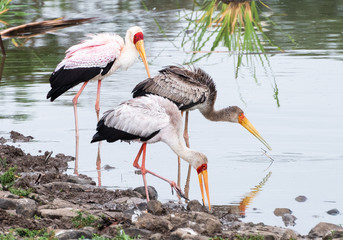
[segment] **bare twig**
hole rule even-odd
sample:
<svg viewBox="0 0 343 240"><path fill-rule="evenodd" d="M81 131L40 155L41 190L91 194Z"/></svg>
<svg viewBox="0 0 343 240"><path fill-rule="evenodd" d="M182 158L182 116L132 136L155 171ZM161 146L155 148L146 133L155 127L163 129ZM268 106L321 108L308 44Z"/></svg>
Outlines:
<svg viewBox="0 0 343 240"><path fill-rule="evenodd" d="M46 164L47 162L50 158L53 152L52 150L46 157L45 162Z"/></svg>

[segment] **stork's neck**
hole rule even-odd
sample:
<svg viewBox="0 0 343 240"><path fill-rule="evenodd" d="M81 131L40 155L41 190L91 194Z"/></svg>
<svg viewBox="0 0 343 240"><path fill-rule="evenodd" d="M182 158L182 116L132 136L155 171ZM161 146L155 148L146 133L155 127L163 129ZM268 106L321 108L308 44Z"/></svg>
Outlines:
<svg viewBox="0 0 343 240"><path fill-rule="evenodd" d="M181 158L186 161L193 167L196 169L202 164L205 163L207 163L207 159L205 155L199 152L193 150L187 147L184 142L184 139L178 139L178 140L171 142L169 142L167 143L174 152Z"/></svg>
<svg viewBox="0 0 343 240"><path fill-rule="evenodd" d="M224 120L226 115L227 115L227 108L222 109L218 110L215 110L214 108L214 104L209 104L205 107L201 109L200 108L200 112L204 115L204 117L211 121L225 121L227 120Z"/></svg>
<svg viewBox="0 0 343 240"><path fill-rule="evenodd" d="M139 54L136 48L132 42L126 40L119 59L121 64L121 68L125 70L131 66L137 59L139 55Z"/></svg>

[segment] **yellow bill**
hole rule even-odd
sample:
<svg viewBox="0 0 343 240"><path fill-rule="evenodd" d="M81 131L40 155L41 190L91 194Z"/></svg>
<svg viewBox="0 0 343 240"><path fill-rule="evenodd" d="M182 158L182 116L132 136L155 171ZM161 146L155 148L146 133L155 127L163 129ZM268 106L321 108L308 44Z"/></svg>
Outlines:
<svg viewBox="0 0 343 240"><path fill-rule="evenodd" d="M210 199L209 195L208 178L207 168L207 164L203 164L197 169L198 173L199 181L202 197L203 205L205 205L205 201L204 192L203 186L205 186L205 189L207 197L209 208L210 211L211 209ZM203 183L204 180L204 185Z"/></svg>
<svg viewBox="0 0 343 240"><path fill-rule="evenodd" d="M146 56L146 54L144 46L144 41L142 40L138 40L140 41L137 41L135 45L137 50L138 50L138 51L143 62L149 78L151 77L148 64Z"/></svg>
<svg viewBox="0 0 343 240"><path fill-rule="evenodd" d="M251 123L245 116L243 113L239 116L239 123L251 133L258 139L270 150L272 150L272 149L269 145L262 137L259 133Z"/></svg>

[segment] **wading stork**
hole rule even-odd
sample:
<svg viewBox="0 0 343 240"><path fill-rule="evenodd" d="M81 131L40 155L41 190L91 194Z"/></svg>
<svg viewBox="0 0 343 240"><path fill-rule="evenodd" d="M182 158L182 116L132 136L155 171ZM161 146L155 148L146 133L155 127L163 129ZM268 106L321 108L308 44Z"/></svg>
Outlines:
<svg viewBox="0 0 343 240"><path fill-rule="evenodd" d="M265 145L270 151L271 149L268 143L264 140L255 128L245 116L243 111L238 106L232 106L219 110L215 110L214 106L216 100L217 92L215 84L212 78L206 72L199 68L193 68L187 69L181 66L169 66L159 71L158 75L152 78L149 78L137 84L132 92L134 97L143 96L147 94L155 94L167 98L176 104L181 111L186 111L184 132L184 136L187 147L189 147L188 126L188 111L197 109L202 113L204 117L211 121L221 121L238 123L244 127ZM189 167L185 190L186 196L188 198L188 193L190 173L190 169ZM180 159L178 159L179 166L178 177L178 185L180 182Z"/></svg>
<svg viewBox="0 0 343 240"><path fill-rule="evenodd" d="M168 99L154 95L148 95L131 99L110 110L106 111L100 120L97 125L97 131L91 142L96 142L104 140L108 142L114 142L118 140L129 141L138 141L143 143L132 165L141 170L143 178L146 193L147 201L149 201L146 179L145 174L149 173L168 182L171 186L181 196L183 195L181 190L176 183L158 175L145 168L146 143L164 142L179 156L186 161L197 170L198 174L203 203L205 204L203 185L204 184L208 202L209 208L211 208L209 196L207 166L207 157L202 153L192 150L185 145L182 133L182 117L180 112L176 105ZM138 164L139 158L143 152L141 165Z"/></svg>
<svg viewBox="0 0 343 240"><path fill-rule="evenodd" d="M78 98L89 81L94 80L98 80L97 94L95 108L98 121L100 108L99 104L101 81L118 69L128 69L136 60L140 54L149 78L150 76L144 45L142 28L136 26L128 29L125 38L125 42L120 36L113 33L102 33L94 35L91 38L69 48L66 52L65 58L59 63L49 79L51 86L51 90L47 93L47 98L53 101L69 89L83 82L83 84L81 88L72 100L74 108L75 122L75 129L76 137L79 137L77 110L77 104Z"/></svg>

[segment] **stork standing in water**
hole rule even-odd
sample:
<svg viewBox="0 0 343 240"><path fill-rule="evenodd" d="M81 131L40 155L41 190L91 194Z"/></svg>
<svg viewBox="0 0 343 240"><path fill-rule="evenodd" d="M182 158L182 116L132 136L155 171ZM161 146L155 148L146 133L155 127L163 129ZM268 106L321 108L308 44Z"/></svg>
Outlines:
<svg viewBox="0 0 343 240"><path fill-rule="evenodd" d="M184 132L184 136L187 147L189 147L188 124L188 111L197 109L202 113L204 117L211 121L223 121L236 123L240 124L256 137L270 150L272 149L265 140L264 140L255 128L245 116L243 112L239 107L235 106L228 107L220 110L215 110L214 106L216 99L217 93L215 84L212 78L200 68L187 69L179 66L170 66L160 70L159 74L153 78L149 78L137 84L132 92L134 97L143 96L147 94L155 94L169 99L175 103L181 111L186 111ZM188 197L190 172L190 168L189 166L185 190L186 197ZM180 182L180 159L178 159L178 186Z"/></svg>
<svg viewBox="0 0 343 240"><path fill-rule="evenodd" d="M182 135L182 118L179 110L175 104L166 98L154 95L147 95L129 100L110 110L105 112L103 116L97 124L97 131L91 142L96 142L104 140L108 142L114 142L118 140L129 141L138 141L143 143L134 161L133 166L141 170L143 178L147 200L149 201L146 179L145 174L149 173L166 181L171 185L172 189L175 189L178 194L182 196L182 192L175 182L168 180L145 168L146 143L155 143L160 141L165 143L179 156L190 164L198 172L199 182L201 190L203 203L205 204L203 185L204 184L210 210L211 209L209 196L207 167L207 157L202 153L189 149L185 144ZM142 162L141 167L138 163L140 157L143 152Z"/></svg>
<svg viewBox="0 0 343 240"><path fill-rule="evenodd" d="M136 26L128 29L125 38L125 45L123 39L118 35L111 33L103 33L95 35L91 38L69 48L66 52L66 56L58 65L52 74L49 80L51 85L51 90L47 93L47 98L53 101L66 91L80 83L84 82L81 88L72 100L74 108L75 122L75 133L77 138L79 135L77 109L77 104L78 98L87 84L91 80L98 80L97 94L95 108L98 121L100 108L99 104L100 96L101 81L118 69L126 69L130 67L138 57L140 55L142 59L149 78L150 76L144 45L142 29Z"/></svg>

